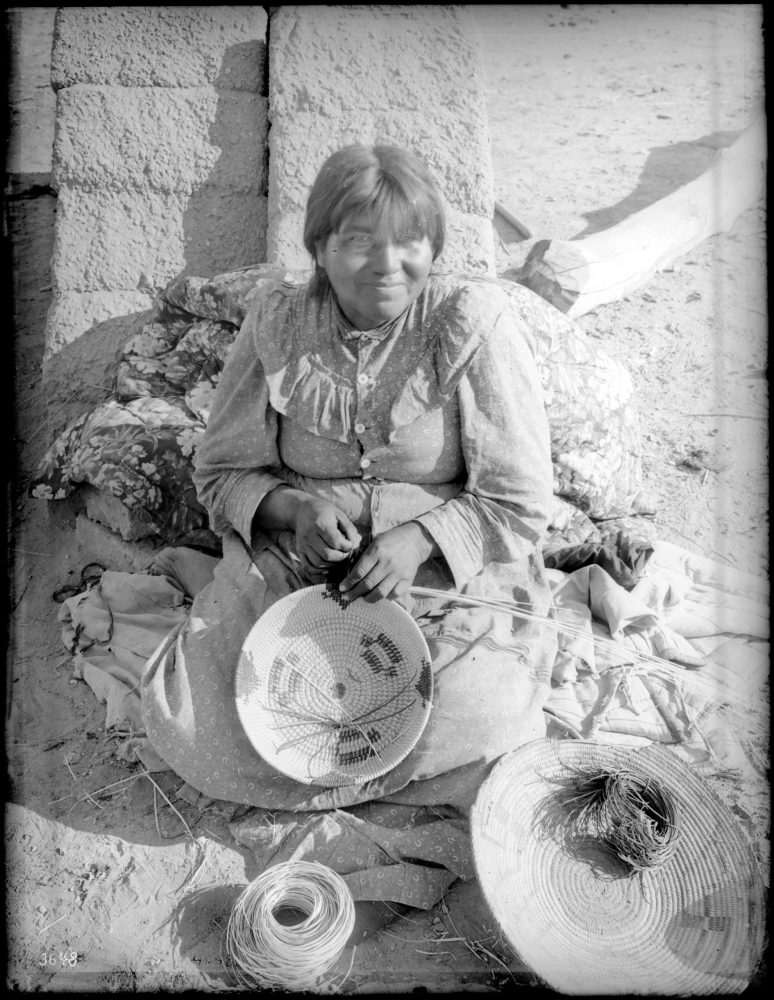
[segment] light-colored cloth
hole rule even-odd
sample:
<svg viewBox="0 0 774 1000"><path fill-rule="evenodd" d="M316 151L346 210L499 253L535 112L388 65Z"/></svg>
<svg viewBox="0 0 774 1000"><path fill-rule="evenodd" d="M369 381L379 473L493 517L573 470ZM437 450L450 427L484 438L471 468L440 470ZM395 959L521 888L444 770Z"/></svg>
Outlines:
<svg viewBox="0 0 774 1000"><path fill-rule="evenodd" d="M768 673L768 582L658 540L645 574L631 592L624 591L598 567L587 567L570 574L548 570L559 615L574 626L560 637L551 695L545 710L566 729L581 736L611 742L662 742L672 744L676 751L706 775L741 775L749 781L754 771L745 744L754 734L765 734L769 720L765 692Z"/></svg>
<svg viewBox="0 0 774 1000"><path fill-rule="evenodd" d="M62 641L73 657L74 676L85 681L98 699L106 705L106 728L126 733L133 742L131 754L123 754L129 759L142 759L151 770L160 770L165 766L147 744L139 694L141 677L148 658L167 635L186 620L190 603L177 585L166 577L106 570L96 585L64 601L58 615L62 628Z"/></svg>
<svg viewBox="0 0 774 1000"><path fill-rule="evenodd" d="M725 632L769 640L769 581L685 550L671 543L660 541L656 547L650 573L635 589L634 593L662 614L671 627L687 637L699 639Z"/></svg>
<svg viewBox="0 0 774 1000"><path fill-rule="evenodd" d="M173 627L182 623L187 617L188 603L182 590L167 577L105 570L96 585L64 601L58 615L62 628L62 640L65 646L83 661L94 662L101 661L104 670L131 690L137 691L147 659Z"/></svg>

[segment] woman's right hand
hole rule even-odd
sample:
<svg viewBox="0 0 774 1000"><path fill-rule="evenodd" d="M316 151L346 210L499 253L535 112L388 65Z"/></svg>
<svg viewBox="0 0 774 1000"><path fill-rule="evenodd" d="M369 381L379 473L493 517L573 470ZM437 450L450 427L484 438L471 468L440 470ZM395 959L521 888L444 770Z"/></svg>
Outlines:
<svg viewBox="0 0 774 1000"><path fill-rule="evenodd" d="M310 496L298 500L292 519L296 538L296 548L300 559L310 577L322 579L331 565L345 560L360 544L361 538L355 526L345 514L332 503Z"/></svg>

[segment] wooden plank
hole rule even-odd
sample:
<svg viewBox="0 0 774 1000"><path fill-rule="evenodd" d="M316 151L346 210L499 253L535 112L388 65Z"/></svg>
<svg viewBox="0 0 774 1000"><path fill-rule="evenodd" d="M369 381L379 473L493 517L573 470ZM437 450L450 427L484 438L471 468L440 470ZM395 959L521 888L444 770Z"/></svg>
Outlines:
<svg viewBox="0 0 774 1000"><path fill-rule="evenodd" d="M719 151L710 167L696 179L664 198L608 229L577 241L542 240L534 245L516 279L572 317L578 317L603 304L620 298L641 286L656 272L667 267L710 236L728 230L741 213L757 202L764 190L766 173L766 120L761 116L748 127L731 146Z"/></svg>
<svg viewBox="0 0 774 1000"><path fill-rule="evenodd" d="M530 229L522 222L505 206L500 201L495 201L494 207L496 213L507 222L525 239L530 239L533 235Z"/></svg>

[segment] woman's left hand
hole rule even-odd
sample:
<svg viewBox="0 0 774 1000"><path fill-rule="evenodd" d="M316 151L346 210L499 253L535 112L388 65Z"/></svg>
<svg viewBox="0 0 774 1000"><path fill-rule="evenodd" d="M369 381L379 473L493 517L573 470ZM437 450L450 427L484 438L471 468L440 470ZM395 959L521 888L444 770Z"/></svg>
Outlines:
<svg viewBox="0 0 774 1000"><path fill-rule="evenodd" d="M338 587L349 601L362 596L368 603L387 598L398 600L406 596L421 564L437 550L432 539L418 522L410 522L387 530L375 538Z"/></svg>

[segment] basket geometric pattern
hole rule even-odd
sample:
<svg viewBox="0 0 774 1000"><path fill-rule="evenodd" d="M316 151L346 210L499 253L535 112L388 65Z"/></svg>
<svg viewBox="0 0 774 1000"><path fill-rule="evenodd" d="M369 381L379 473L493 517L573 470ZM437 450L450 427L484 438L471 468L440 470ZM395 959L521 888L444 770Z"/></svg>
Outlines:
<svg viewBox="0 0 774 1000"><path fill-rule="evenodd" d="M331 787L362 783L385 774L406 757L421 736L431 709L433 680L428 647L418 626L402 607L387 599L372 605L362 600L346 602L336 589L321 584L294 593L273 604L254 625L243 644L236 673L236 701L239 718L250 741L261 757L282 773L304 783Z"/></svg>
<svg viewBox="0 0 774 1000"><path fill-rule="evenodd" d="M762 956L764 919L763 882L756 859L738 821L701 776L666 747L656 743L643 749L599 744L590 741L539 739L503 757L482 786L471 815L471 830L477 874L489 906L515 951L548 985L562 993L588 996L654 994L673 996L736 994L746 990ZM600 843L587 842L579 849L560 822L547 823L545 819L563 809L561 788L568 776L587 769L627 770L660 787L675 804L679 826L675 853L661 868L635 873Z"/></svg>

